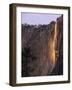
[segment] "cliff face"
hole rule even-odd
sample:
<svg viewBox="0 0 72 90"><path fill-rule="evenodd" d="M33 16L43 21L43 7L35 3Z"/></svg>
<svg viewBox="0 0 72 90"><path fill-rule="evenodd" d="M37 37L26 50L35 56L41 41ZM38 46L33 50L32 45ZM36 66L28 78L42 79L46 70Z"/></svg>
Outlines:
<svg viewBox="0 0 72 90"><path fill-rule="evenodd" d="M53 70L51 74L52 75L59 75L63 74L63 16L62 16L58 18L57 21L57 28L58 32L57 37L57 42L56 51L59 53L56 54L57 58L57 61Z"/></svg>
<svg viewBox="0 0 72 90"><path fill-rule="evenodd" d="M63 57L62 59L63 55L63 16L62 16L58 18L56 22L52 21L50 24L46 25L37 25L39 26L33 25L26 25L28 24L22 25L22 77L27 76L34 76L49 75L55 75L58 74L56 75L60 74L59 75L63 73L61 72L62 73L58 73L60 69L62 72L63 68L61 70L60 68L63 64ZM55 69L58 68L57 70Z"/></svg>

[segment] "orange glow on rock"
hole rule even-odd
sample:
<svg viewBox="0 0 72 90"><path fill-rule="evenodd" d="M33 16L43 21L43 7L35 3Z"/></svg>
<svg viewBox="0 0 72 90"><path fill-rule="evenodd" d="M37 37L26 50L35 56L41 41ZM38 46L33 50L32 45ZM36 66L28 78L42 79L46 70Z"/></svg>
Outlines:
<svg viewBox="0 0 72 90"><path fill-rule="evenodd" d="M55 64L57 59L56 55L56 51L55 47L56 49L57 39L57 23L55 23L55 28L54 32L51 36L48 43L49 50L48 55L49 59L53 65L54 64Z"/></svg>

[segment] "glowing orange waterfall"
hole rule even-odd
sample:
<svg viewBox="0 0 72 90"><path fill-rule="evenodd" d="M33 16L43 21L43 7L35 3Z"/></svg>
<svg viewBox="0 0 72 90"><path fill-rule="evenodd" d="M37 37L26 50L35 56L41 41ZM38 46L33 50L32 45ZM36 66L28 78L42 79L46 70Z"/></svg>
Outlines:
<svg viewBox="0 0 72 90"><path fill-rule="evenodd" d="M48 43L49 43L49 56L51 63L55 64L56 60L56 51L55 47L56 49L57 39L57 21L55 24L55 29L53 34L53 38L51 34L51 36Z"/></svg>
<svg viewBox="0 0 72 90"><path fill-rule="evenodd" d="M54 56L53 63L57 62L56 61L56 52L57 40L57 23L56 21L55 26L54 36L53 45L53 50Z"/></svg>

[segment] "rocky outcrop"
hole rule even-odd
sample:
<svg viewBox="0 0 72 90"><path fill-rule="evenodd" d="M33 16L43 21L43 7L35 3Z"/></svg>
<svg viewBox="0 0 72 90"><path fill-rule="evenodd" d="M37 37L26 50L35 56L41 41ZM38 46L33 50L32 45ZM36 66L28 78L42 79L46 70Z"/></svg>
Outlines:
<svg viewBox="0 0 72 90"><path fill-rule="evenodd" d="M54 21L53 20L50 24L46 25L30 25L26 24L22 25L22 77L27 76L38 76L53 75L64 74L62 73L63 71L63 67L62 69L63 63L63 57L62 59L63 55L63 16L60 17L56 19L58 20L56 22ZM59 73L60 71L61 69L61 73ZM58 68L57 70L55 69Z"/></svg>

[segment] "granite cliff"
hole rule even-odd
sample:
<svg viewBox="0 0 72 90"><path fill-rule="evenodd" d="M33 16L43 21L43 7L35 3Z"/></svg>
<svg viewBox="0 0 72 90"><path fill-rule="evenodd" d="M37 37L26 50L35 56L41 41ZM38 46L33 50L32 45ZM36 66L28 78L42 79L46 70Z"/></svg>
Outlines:
<svg viewBox="0 0 72 90"><path fill-rule="evenodd" d="M21 36L22 40L21 42L22 48L22 77L27 76L38 76L53 75L62 75L63 73L63 16L59 17L58 17L56 21L52 21L50 24L44 25L46 24L42 25L34 25L22 24L22 38Z"/></svg>

